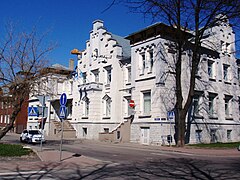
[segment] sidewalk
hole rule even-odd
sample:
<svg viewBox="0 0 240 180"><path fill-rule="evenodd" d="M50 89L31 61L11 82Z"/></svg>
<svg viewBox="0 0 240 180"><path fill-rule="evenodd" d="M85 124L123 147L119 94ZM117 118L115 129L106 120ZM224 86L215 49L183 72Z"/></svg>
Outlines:
<svg viewBox="0 0 240 180"><path fill-rule="evenodd" d="M89 157L83 156L84 155L75 154L70 152L64 151L63 150L61 155L59 150L54 150L46 148L43 148L41 152L41 150L39 146L35 146L32 148L34 151L38 156L42 162L52 163L56 162L63 163L73 163L80 166L81 168L85 168L102 164L104 163L103 161ZM61 156L61 160L60 161L60 156Z"/></svg>

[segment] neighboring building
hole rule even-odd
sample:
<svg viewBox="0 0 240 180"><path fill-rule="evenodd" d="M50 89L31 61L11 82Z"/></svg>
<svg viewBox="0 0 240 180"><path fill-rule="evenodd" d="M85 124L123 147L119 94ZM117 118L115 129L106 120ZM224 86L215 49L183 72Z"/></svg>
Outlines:
<svg viewBox="0 0 240 180"><path fill-rule="evenodd" d="M107 31L100 20L93 21L93 29L90 33L90 38L86 43L86 49L81 52L78 56L78 62L76 71L76 75L74 83L73 106L73 113L71 123L77 131L77 138L98 139L99 137L99 132L110 132L125 120L123 118L129 116L127 108L131 94L122 90L131 84L129 77L131 72L130 57L130 46L129 41L119 36L113 34Z"/></svg>
<svg viewBox="0 0 240 180"><path fill-rule="evenodd" d="M2 89L0 93L0 128L2 128L6 126L6 125L10 123L10 118L12 114L13 110L13 99L10 93L9 92L8 88L2 87ZM20 111L18 114L14 123L14 127L12 130L13 132L20 133L26 128L27 124L27 111L28 103L27 99L29 99L26 97L24 102L23 103Z"/></svg>
<svg viewBox="0 0 240 180"><path fill-rule="evenodd" d="M73 83L71 74L74 68L74 61L70 59L69 68L63 66L58 64L56 64L50 67L42 69L41 76L36 78L36 85L35 89L30 96L29 100L28 115L28 120L27 129L39 129L44 128L46 135L59 136L61 129L59 114L60 114L60 104L59 100L62 93L64 92L67 94L66 113L66 120L71 119L72 113L72 103ZM66 129L65 130L71 131L69 137L75 137L76 133L73 128L69 127Z"/></svg>

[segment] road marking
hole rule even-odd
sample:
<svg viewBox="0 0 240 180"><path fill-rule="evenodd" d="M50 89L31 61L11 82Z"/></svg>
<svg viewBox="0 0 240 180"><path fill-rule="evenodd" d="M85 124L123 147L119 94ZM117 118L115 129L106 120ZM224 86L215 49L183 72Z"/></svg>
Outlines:
<svg viewBox="0 0 240 180"><path fill-rule="evenodd" d="M0 176L13 176L20 175L21 173L21 175L36 174L43 174L47 172L48 171L21 171L17 172L6 172L0 173Z"/></svg>

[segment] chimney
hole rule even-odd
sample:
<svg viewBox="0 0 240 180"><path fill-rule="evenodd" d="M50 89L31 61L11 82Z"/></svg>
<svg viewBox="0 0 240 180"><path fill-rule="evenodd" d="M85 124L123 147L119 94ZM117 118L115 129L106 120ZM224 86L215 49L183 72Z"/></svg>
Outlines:
<svg viewBox="0 0 240 180"><path fill-rule="evenodd" d="M74 59L70 59L69 62L69 69L73 71L74 69Z"/></svg>

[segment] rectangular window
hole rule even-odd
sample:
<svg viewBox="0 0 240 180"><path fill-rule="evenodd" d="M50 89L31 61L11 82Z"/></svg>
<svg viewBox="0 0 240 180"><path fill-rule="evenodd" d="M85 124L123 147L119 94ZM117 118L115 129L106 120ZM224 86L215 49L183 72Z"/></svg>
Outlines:
<svg viewBox="0 0 240 180"><path fill-rule="evenodd" d="M104 128L104 133L109 133L109 128Z"/></svg>
<svg viewBox="0 0 240 180"><path fill-rule="evenodd" d="M223 53L224 49L224 41L220 41L221 50Z"/></svg>
<svg viewBox="0 0 240 180"><path fill-rule="evenodd" d="M85 71L83 74L82 72L82 76L83 84L86 84L87 82L87 75Z"/></svg>
<svg viewBox="0 0 240 180"><path fill-rule="evenodd" d="M85 110L84 114L86 117L89 116L89 100L86 100L85 103Z"/></svg>
<svg viewBox="0 0 240 180"><path fill-rule="evenodd" d="M192 107L193 111L193 115L198 115L199 113L199 103L200 95L194 95L193 100Z"/></svg>
<svg viewBox="0 0 240 180"><path fill-rule="evenodd" d="M229 99L225 99L225 115L228 116L229 116Z"/></svg>
<svg viewBox="0 0 240 180"><path fill-rule="evenodd" d="M208 104L209 108L208 106L209 109L208 110L209 116L213 116L214 114L215 107L214 109L215 101L214 103L216 95L217 94L209 93L209 100Z"/></svg>
<svg viewBox="0 0 240 180"><path fill-rule="evenodd" d="M109 84L111 83L111 73L112 69L111 66L107 66L109 67L105 67L106 73L106 83Z"/></svg>
<svg viewBox="0 0 240 180"><path fill-rule="evenodd" d="M97 72L94 74L95 80L95 82L99 82L99 72Z"/></svg>
<svg viewBox="0 0 240 180"><path fill-rule="evenodd" d="M196 143L201 143L202 141L202 130L196 130L195 133L196 139Z"/></svg>
<svg viewBox="0 0 240 180"><path fill-rule="evenodd" d="M146 67L146 63L145 60L146 62L145 57L145 53L140 56L142 56L142 60L143 72L143 74Z"/></svg>
<svg viewBox="0 0 240 180"><path fill-rule="evenodd" d="M208 61L208 74L209 78L213 79L211 78L215 77L213 75L213 62L212 61Z"/></svg>
<svg viewBox="0 0 240 180"><path fill-rule="evenodd" d="M230 53L230 43L226 43L226 48L225 52L228 53Z"/></svg>
<svg viewBox="0 0 240 180"><path fill-rule="evenodd" d="M128 67L127 70L127 74L128 72L127 77L127 82L131 82L131 67Z"/></svg>
<svg viewBox="0 0 240 180"><path fill-rule="evenodd" d="M111 99L107 99L109 100L106 100L106 115L107 117L111 115Z"/></svg>
<svg viewBox="0 0 240 180"><path fill-rule="evenodd" d="M107 72L107 84L110 84L111 82L111 69L108 69Z"/></svg>
<svg viewBox="0 0 240 180"><path fill-rule="evenodd" d="M223 77L224 81L228 81L229 79L229 75L228 71L229 67L228 65L223 65Z"/></svg>
<svg viewBox="0 0 240 180"><path fill-rule="evenodd" d="M225 114L228 118L230 115L230 102L232 97L227 95L226 94L224 99L225 103Z"/></svg>
<svg viewBox="0 0 240 180"><path fill-rule="evenodd" d="M83 137L86 137L87 135L87 128L83 127L82 130L83 128Z"/></svg>
<svg viewBox="0 0 240 180"><path fill-rule="evenodd" d="M8 123L7 122L8 115L3 116L6 117L4 119L4 123Z"/></svg>
<svg viewBox="0 0 240 180"><path fill-rule="evenodd" d="M93 70L92 72L94 76L94 82L99 82L99 70L97 69L98 70Z"/></svg>
<svg viewBox="0 0 240 180"><path fill-rule="evenodd" d="M144 92L143 95L143 114L146 115L150 115L151 111L151 92Z"/></svg>
<svg viewBox="0 0 240 180"><path fill-rule="evenodd" d="M211 129L210 132L211 139L210 142L212 143L216 143L217 141L216 130L215 129Z"/></svg>
<svg viewBox="0 0 240 180"><path fill-rule="evenodd" d="M153 72L152 71L154 60L153 51L150 51L149 54L149 72Z"/></svg>
<svg viewBox="0 0 240 180"><path fill-rule="evenodd" d="M231 136L232 130L227 130L227 141L231 141Z"/></svg>
<svg viewBox="0 0 240 180"><path fill-rule="evenodd" d="M214 97L209 97L209 115L212 116L213 114L213 102L214 104L213 100L214 102Z"/></svg>
<svg viewBox="0 0 240 180"><path fill-rule="evenodd" d="M120 131L117 131L117 139L120 139L121 135Z"/></svg>
<svg viewBox="0 0 240 180"><path fill-rule="evenodd" d="M146 62L144 61L146 61L145 57L145 53L141 53L143 54L140 54L140 60L139 64L140 74L144 74L144 73L146 66Z"/></svg>

